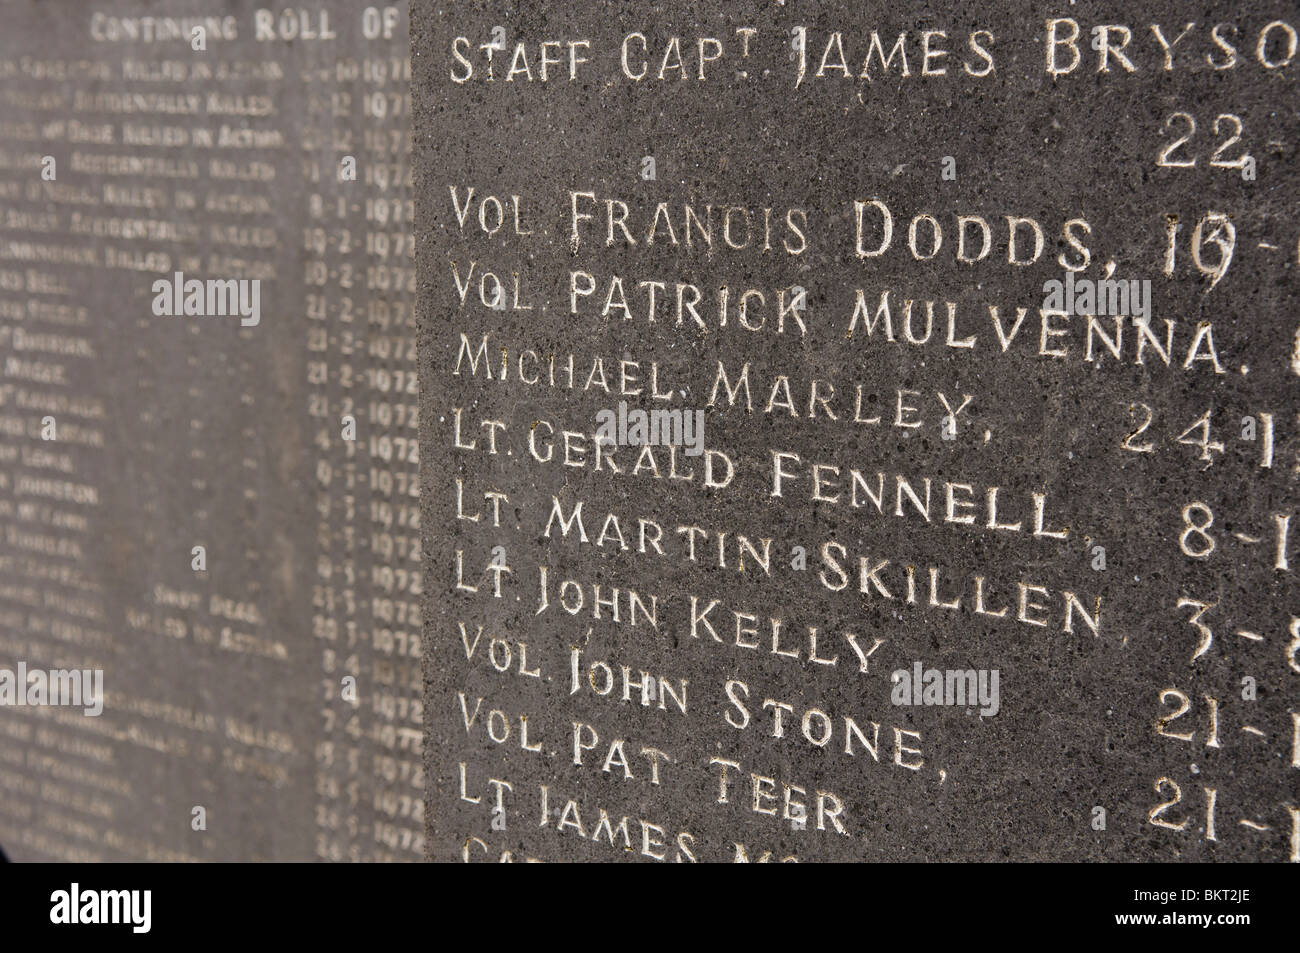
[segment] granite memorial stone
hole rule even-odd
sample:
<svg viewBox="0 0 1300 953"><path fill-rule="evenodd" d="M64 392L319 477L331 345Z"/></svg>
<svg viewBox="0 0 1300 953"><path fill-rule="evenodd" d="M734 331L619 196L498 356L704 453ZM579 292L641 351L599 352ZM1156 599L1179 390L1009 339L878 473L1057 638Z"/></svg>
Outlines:
<svg viewBox="0 0 1300 953"><path fill-rule="evenodd" d="M1296 314L1298 58L1295 4L1067 4L653 3L519 4L415 0L412 33L426 595L425 716L428 854L433 861L1288 860L1300 859L1300 604L1296 601L1300 330Z"/></svg>

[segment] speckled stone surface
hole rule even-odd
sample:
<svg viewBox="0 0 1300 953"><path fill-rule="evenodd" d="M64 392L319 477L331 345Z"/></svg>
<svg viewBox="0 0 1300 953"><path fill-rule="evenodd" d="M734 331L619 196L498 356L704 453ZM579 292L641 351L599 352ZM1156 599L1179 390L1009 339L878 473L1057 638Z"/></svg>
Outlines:
<svg viewBox="0 0 1300 953"><path fill-rule="evenodd" d="M1296 265L1297 16L1293 4L1047 4L651 3L416 3L412 11L425 599L425 748L429 858L603 862L619 860L1286 860L1293 852L1299 664L1295 659ZM597 413L627 408L702 411L705 455L620 445L613 470L596 448ZM898 704L893 672L930 669L998 673L998 707ZM1045 282L1108 277L1150 283L1146 314L1058 314L1045 301ZM679 306L699 290L698 318Z"/></svg>

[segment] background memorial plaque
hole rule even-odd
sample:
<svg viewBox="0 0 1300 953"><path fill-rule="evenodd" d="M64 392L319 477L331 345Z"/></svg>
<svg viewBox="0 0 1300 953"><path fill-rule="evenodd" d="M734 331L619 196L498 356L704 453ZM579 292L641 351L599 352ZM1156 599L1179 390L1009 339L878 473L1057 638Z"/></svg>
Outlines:
<svg viewBox="0 0 1300 953"><path fill-rule="evenodd" d="M1300 853L1300 603L1296 603L1297 339L1297 12L1293 3L990 3L960 6L796 2L520 4L416 1L412 31L427 622L425 677L428 853L433 860L1296 860ZM703 447L646 445L621 425L650 410L703 414ZM930 673L970 672L984 699L929 693Z"/></svg>
<svg viewBox="0 0 1300 953"><path fill-rule="evenodd" d="M102 669L105 701L98 718L70 708L24 706L0 710L0 842L13 860L419 860L423 852L419 677L420 591L406 13L404 4L202 2L14 2L0 11L0 667ZM260 280L260 322L243 327L240 317L156 316L152 284L179 271L188 279ZM343 678L356 679L355 704L343 697Z"/></svg>

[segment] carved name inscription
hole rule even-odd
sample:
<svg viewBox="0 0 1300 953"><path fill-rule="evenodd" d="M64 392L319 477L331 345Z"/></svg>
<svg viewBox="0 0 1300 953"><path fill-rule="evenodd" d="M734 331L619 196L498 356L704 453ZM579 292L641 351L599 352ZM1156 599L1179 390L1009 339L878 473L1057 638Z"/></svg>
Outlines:
<svg viewBox="0 0 1300 953"><path fill-rule="evenodd" d="M1296 603L1296 481L1300 466L1296 85L1298 18L1286 3L1217 4L1196 18L1169 3L1124 16L1061 4L990 4L962 17L858 5L576 5L518 16L504 3L415 3L412 27L426 579L426 736L428 851L433 860L711 861L1005 859L1300 859L1300 603Z"/></svg>

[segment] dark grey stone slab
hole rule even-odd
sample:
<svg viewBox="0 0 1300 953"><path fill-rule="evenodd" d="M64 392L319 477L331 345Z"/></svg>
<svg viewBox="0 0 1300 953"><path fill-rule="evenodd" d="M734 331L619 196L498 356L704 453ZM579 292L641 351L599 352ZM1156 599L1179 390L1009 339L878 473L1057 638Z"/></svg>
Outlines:
<svg viewBox="0 0 1300 953"><path fill-rule="evenodd" d="M1293 4L986 4L952 13L921 4L415 3L412 26L428 629L425 676L429 857L453 860L1286 860L1297 852L1296 469L1296 16ZM680 446L597 448L599 413L702 412L704 456ZM899 704L917 668L998 676L997 704ZM1047 281L1137 281L1135 300L1059 314Z"/></svg>
<svg viewBox="0 0 1300 953"><path fill-rule="evenodd" d="M281 9L251 2L20 3L0 10L0 666L102 671L103 713L92 717L73 707L0 707L0 842L13 860L415 860L422 855L415 415L405 7L308 2ZM187 279L260 280L260 319L157 315L153 283L180 271ZM357 679L356 705L341 698L347 676ZM340 163L355 158L356 179L340 180ZM343 440L344 415L355 418L355 442ZM195 546L204 546L204 571L193 570ZM192 48L195 26L204 28L205 50Z"/></svg>

